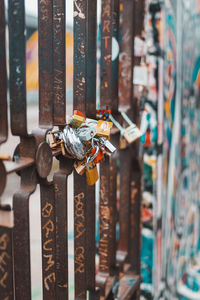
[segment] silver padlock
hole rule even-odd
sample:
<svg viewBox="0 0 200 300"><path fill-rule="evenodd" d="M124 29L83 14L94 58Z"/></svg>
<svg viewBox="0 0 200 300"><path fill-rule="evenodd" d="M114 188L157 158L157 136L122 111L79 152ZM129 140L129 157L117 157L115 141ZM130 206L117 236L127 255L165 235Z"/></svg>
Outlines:
<svg viewBox="0 0 200 300"><path fill-rule="evenodd" d="M122 127L118 121L114 119L112 115L109 116L109 118L118 129L120 130L121 136L125 136L124 137L130 145L132 143L141 136L141 133L137 126L132 122L124 112L121 112L121 114L124 119L129 125L129 127L125 128Z"/></svg>
<svg viewBox="0 0 200 300"><path fill-rule="evenodd" d="M110 141L106 140L104 144L105 148L105 150L109 152L109 153L113 153L116 152L116 148L115 147Z"/></svg>
<svg viewBox="0 0 200 300"><path fill-rule="evenodd" d="M96 134L97 132L97 130L95 126L91 126L89 127L84 127L77 130L76 132L80 140L84 142L90 141Z"/></svg>

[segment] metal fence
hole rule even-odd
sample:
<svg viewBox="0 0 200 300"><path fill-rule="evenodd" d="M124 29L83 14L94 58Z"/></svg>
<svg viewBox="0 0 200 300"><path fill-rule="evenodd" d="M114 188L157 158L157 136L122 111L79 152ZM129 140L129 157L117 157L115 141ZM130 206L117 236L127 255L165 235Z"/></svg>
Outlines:
<svg viewBox="0 0 200 300"><path fill-rule="evenodd" d="M7 176L15 171L21 177L21 188L17 191L13 191L13 207L0 205L0 299L5 300L15 299L20 300L31 299L29 207L29 199L38 184L40 185L41 217L43 299L68 299L68 284L67 187L68 176L73 172L73 161L51 150L46 141L46 133L55 126L64 127L66 122L65 51L65 0L38 0L39 54L39 125L30 135L27 130L26 67L25 12L23 0L9 0L8 13L9 43L9 77L7 82L5 40L5 12L4 1L0 0L0 143L6 143L8 133L7 104L7 83L9 81L10 125L12 135L20 137L20 142L14 151L14 161L7 161L2 155L0 161L0 195L4 191ZM95 213L96 209L95 186L89 187L84 176L80 176L74 173L74 255L75 299L135 299L139 299L140 269L140 208L141 186L141 165L138 153L138 143L120 150L120 134L118 130L113 130L111 140L119 150L115 156L106 158L100 167L100 185L99 218L100 226L98 247L95 238ZM138 99L133 97L134 36L142 34L144 1L129 0L101 0L101 50L100 73L100 105L109 105L115 118L120 119L118 107L126 111L134 121L139 121L139 110ZM91 118L96 118L96 101L97 5L96 0L74 0L74 94L73 107L81 111ZM52 182L47 180L54 155L59 159L59 168L54 174ZM112 40L114 36L120 46L120 52L116 59L112 61ZM119 208L117 208L117 178L120 173L120 190ZM95 255L99 254L99 267L95 263ZM116 238L116 227L119 223L119 239ZM120 93L117 91L120 83Z"/></svg>

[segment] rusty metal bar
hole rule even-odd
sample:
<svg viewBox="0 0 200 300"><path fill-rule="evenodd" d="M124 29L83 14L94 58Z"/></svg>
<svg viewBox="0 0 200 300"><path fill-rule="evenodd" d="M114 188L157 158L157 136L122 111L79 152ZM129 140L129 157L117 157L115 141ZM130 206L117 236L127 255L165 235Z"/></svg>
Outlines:
<svg viewBox="0 0 200 300"><path fill-rule="evenodd" d="M134 49L133 47L134 43L134 28L133 23L134 1L128 0L124 0L121 4L121 22L120 26L122 39L120 46L120 55L119 57L121 69L120 76L120 91L119 100L121 108L124 110L130 109L132 105L133 93L133 71ZM131 169L135 166L131 166L131 151L129 147L125 149L120 149L120 201L119 222L120 226L119 233L119 241L117 255L117 259L122 269L123 264L126 260L128 253L128 242L130 221L130 217L129 213L130 209L130 179Z"/></svg>
<svg viewBox="0 0 200 300"><path fill-rule="evenodd" d="M97 56L96 50L97 52L96 46L97 24L97 0L87 0L87 23L88 21L87 30L87 83L87 88L86 109L86 113L88 117L92 118L96 118L96 54Z"/></svg>
<svg viewBox="0 0 200 300"><path fill-rule="evenodd" d="M112 99L111 95L112 91L111 86L112 62L112 0L102 0L101 22L101 64L100 68L101 84L101 104L104 105L112 105Z"/></svg>
<svg viewBox="0 0 200 300"><path fill-rule="evenodd" d="M8 2L9 6L8 8L9 24L9 54L10 76L10 101L11 123L11 130L14 135L27 136L26 103L26 77L25 66L26 62L25 45L25 15L24 0L12 0Z"/></svg>
<svg viewBox="0 0 200 300"><path fill-rule="evenodd" d="M38 24L39 30L39 123L41 128L51 128L54 120L53 115L53 111L54 107L53 102L54 91L53 72L53 1L49 0L38 0L38 16L39 20Z"/></svg>
<svg viewBox="0 0 200 300"><path fill-rule="evenodd" d="M4 1L1 1L0 4L0 80L0 130L0 144L6 141L7 139L8 132L7 113L7 81L6 62L5 41L5 12Z"/></svg>
<svg viewBox="0 0 200 300"><path fill-rule="evenodd" d="M56 267L57 295L57 299L68 299L68 238L67 211L67 183L68 175L72 174L73 166L73 161L60 156L60 169L54 175L55 204L56 206Z"/></svg>
<svg viewBox="0 0 200 300"><path fill-rule="evenodd" d="M74 4L74 108L81 110L83 112L89 117L96 118L96 25L96 1L86 0L88 1L75 1ZM95 236L95 187L89 187L86 183L85 177L79 178L81 177L74 173L74 195L75 205L74 209L75 235L75 299L86 299L86 291L89 290L90 299L98 297L95 288L95 255L96 251Z"/></svg>
<svg viewBox="0 0 200 300"><path fill-rule="evenodd" d="M75 276L75 299L86 299L87 284L86 279L86 217L87 185L85 176L81 177L76 173L74 173L74 254ZM87 51L87 23L88 19L87 14L87 0L82 1L80 0L75 0L74 3L74 109L77 109L86 114L87 81L87 58L88 60Z"/></svg>
<svg viewBox="0 0 200 300"><path fill-rule="evenodd" d="M58 32L56 32L59 11L61 3L55 2L48 0L38 0L38 16L39 38L39 123L40 129L35 132L36 136L37 144L41 143L45 138L46 131L51 128L58 119L62 120L63 116L58 108L54 115L55 104L58 100L58 97L54 97L54 93L60 88L62 89L61 106L65 103L65 94L63 97L63 93L65 89L63 82L66 78L62 78L62 82L56 80L56 68L63 73L64 70L61 65L60 54L62 57L64 44L58 45ZM56 197L53 183L49 183L45 178L47 177L47 173L42 176L43 180L40 179L41 209L42 239L42 257L43 295L43 299L46 300L57 299L57 292L56 251L57 247L56 240L56 216L55 197ZM63 15L61 19L63 26ZM61 31L59 34L63 36ZM54 3L55 5L53 10Z"/></svg>
<svg viewBox="0 0 200 300"><path fill-rule="evenodd" d="M14 135L19 135L21 142L19 146L19 157L21 157L33 159L35 155L34 142L32 138L27 136L26 111L26 76L25 67L26 63L25 52L25 16L24 1L20 0L18 1L9 1L9 8L8 10L9 20L10 74L10 100L11 122L11 130ZM31 299L30 257L29 232L29 197L34 192L36 185L36 174L34 166L25 166L27 167L20 171L21 181L21 187L19 191L14 194L13 201L13 205L15 224L13 231L14 268L15 290L15 299Z"/></svg>
<svg viewBox="0 0 200 300"><path fill-rule="evenodd" d="M120 25L121 37L122 38L120 46L120 54L119 58L121 70L120 71L120 89L119 102L120 106L124 107L126 110L131 107L132 103L131 104L133 93L133 67L134 45L134 17L133 19L135 1L131 0L125 0L121 2L121 20L122 20Z"/></svg>
<svg viewBox="0 0 200 300"><path fill-rule="evenodd" d="M119 98L118 94L119 82L119 48L118 50L119 44L119 39L120 41L119 34L119 27L120 7L120 1L118 0L113 0L112 3L112 38L113 38L115 42L115 46L113 48L115 49L116 53L113 53L112 54L112 72L111 76L112 88L111 92L112 104L112 114L114 114L118 112ZM115 58L114 55L114 54L115 54Z"/></svg>
<svg viewBox="0 0 200 300"><path fill-rule="evenodd" d="M10 207L11 206L7 206L3 207L0 207L0 294L2 299L7 299L12 300L14 299L13 286L13 257L12 244L13 221L13 212Z"/></svg>
<svg viewBox="0 0 200 300"><path fill-rule="evenodd" d="M119 235L118 250L119 250L117 254L118 262L119 264L123 264L125 261L126 257L128 253L128 240L129 234L130 214L129 216L130 208L130 201L129 203L130 195L130 183L131 163L130 150L131 149L127 148L126 149L120 150L120 201L119 222Z"/></svg>
<svg viewBox="0 0 200 300"><path fill-rule="evenodd" d="M41 224L42 230L41 228L42 238L42 259L43 281L43 299L45 300L49 299L50 300L56 299L56 237L55 214L55 207L54 188L52 183L48 183L45 181L40 183L41 207Z"/></svg>
<svg viewBox="0 0 200 300"><path fill-rule="evenodd" d="M99 265L99 273L97 277L97 283L101 289L102 296L107 296L108 294L112 294L112 287L114 279L113 275L117 275L116 262L116 208L117 164L117 156L110 158L107 157L101 165L100 172L100 203L99 207L100 223L99 257L100 262ZM101 22L101 64L100 68L101 80L101 106L105 105L109 105L113 114L116 114L118 110L118 54L112 62L112 36L118 43L119 4L119 0L106 0L102 1ZM111 140L117 147L119 138L118 134L111 135Z"/></svg>
<svg viewBox="0 0 200 300"><path fill-rule="evenodd" d="M31 289L30 266L30 257L29 224L29 199L30 195L35 191L37 179L34 167L29 167L20 172L21 180L21 189L14 194L13 201L14 218L15 222L13 233L14 262L15 288L15 299L19 300L22 299L28 300L31 299ZM21 284L23 281L23 285Z"/></svg>
<svg viewBox="0 0 200 300"><path fill-rule="evenodd" d="M97 21L97 0L87 0L87 67L87 74L86 107L86 115L91 118L96 118L96 49ZM96 246L95 232L96 222L96 214L95 191L95 186L86 186L87 199L86 206L86 270L86 278L87 290L89 290L89 299L98 299L98 292L95 288L96 284L95 283L96 270L95 266Z"/></svg>
<svg viewBox="0 0 200 300"><path fill-rule="evenodd" d="M110 207L111 209L110 200L110 187L108 179L110 175L110 170L109 159L110 158L106 157L100 168L100 201L99 205L100 227L99 252L99 273L107 273L106 277L110 276L111 270L111 253L110 248L112 243L110 238L111 234L111 228ZM100 94L101 98L100 101L101 105L112 105L111 94L111 85L112 63L111 59L112 55L112 0L102 0L101 21L101 57L100 74L101 78L100 87Z"/></svg>
<svg viewBox="0 0 200 300"><path fill-rule="evenodd" d="M134 169L131 175L131 189L130 222L130 228L128 240L128 254L129 254L128 258L131 268L135 273L139 275L140 273L140 260L141 238L141 185L141 180L142 176L141 171L141 167L138 161L139 160L132 160L133 166L134 164Z"/></svg>
<svg viewBox="0 0 200 300"><path fill-rule="evenodd" d="M65 99L66 95L66 86L65 81L66 83L65 52L66 44L65 39L66 41L65 18L65 0L53 0L53 44L54 62L53 66L54 76L54 125L64 125L65 123L66 115L65 117L66 111Z"/></svg>
<svg viewBox="0 0 200 300"><path fill-rule="evenodd" d="M141 240L141 209L142 187L142 166L141 159L139 156L139 140L131 146L132 154L132 159L131 186L131 191L130 214L130 220L129 243L129 251L128 260L130 264L131 270L140 276L140 262ZM135 1L134 4L135 5L133 13L134 17L134 39L136 36L142 38L144 27L145 1L143 0L141 1ZM132 114L134 122L139 125L140 123L140 99L134 96L132 103ZM134 65L140 65L141 58L134 57ZM139 299L140 295L139 290L136 299Z"/></svg>

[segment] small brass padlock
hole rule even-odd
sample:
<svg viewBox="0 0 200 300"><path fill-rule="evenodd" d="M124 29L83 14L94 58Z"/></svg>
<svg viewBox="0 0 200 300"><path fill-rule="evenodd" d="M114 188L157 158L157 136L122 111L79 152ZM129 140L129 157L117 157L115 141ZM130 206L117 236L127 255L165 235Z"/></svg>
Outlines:
<svg viewBox="0 0 200 300"><path fill-rule="evenodd" d="M110 138L110 131L112 127L113 123L112 125L112 122L110 122L99 120L97 124L97 136L104 137L108 139Z"/></svg>
<svg viewBox="0 0 200 300"><path fill-rule="evenodd" d="M71 120L70 124L76 126L76 127L80 127L82 124L83 123L85 122L85 118L81 116L77 115L73 115Z"/></svg>
<svg viewBox="0 0 200 300"><path fill-rule="evenodd" d="M86 174L87 184L91 186L95 184L98 180L99 179L97 167L93 162L91 165L89 165L90 157L88 157L86 167Z"/></svg>
<svg viewBox="0 0 200 300"><path fill-rule="evenodd" d="M126 149L127 147L127 142L125 138L121 137L120 140L120 149Z"/></svg>
<svg viewBox="0 0 200 300"><path fill-rule="evenodd" d="M81 161L75 161L74 166L74 167L76 171L79 175L83 175L85 173L86 169L86 161L85 159Z"/></svg>

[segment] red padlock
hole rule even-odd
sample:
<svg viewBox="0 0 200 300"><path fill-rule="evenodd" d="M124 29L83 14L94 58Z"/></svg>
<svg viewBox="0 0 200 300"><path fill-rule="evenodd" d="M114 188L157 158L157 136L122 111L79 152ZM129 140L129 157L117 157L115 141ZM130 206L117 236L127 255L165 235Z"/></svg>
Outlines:
<svg viewBox="0 0 200 300"><path fill-rule="evenodd" d="M94 163L97 164L103 161L104 159L104 155L101 149L100 148L96 158L94 159ZM92 156L95 154L96 150L94 147L91 151Z"/></svg>
<svg viewBox="0 0 200 300"><path fill-rule="evenodd" d="M78 110L74 110L74 115L77 115L82 117L85 118L85 115L81 112Z"/></svg>

